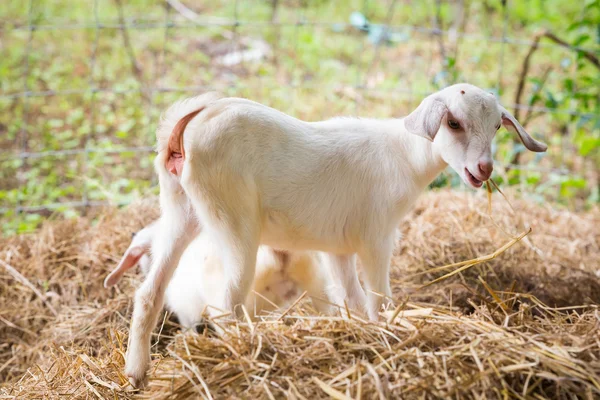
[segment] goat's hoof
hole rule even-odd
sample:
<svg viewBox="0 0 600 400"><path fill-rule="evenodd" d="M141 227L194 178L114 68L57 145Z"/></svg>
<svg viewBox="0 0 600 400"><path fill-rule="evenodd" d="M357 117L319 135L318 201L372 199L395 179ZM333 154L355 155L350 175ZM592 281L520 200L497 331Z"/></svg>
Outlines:
<svg viewBox="0 0 600 400"><path fill-rule="evenodd" d="M145 373L142 377L141 377L128 374L128 379L133 388L140 389L144 389L147 385L147 378Z"/></svg>
<svg viewBox="0 0 600 400"><path fill-rule="evenodd" d="M125 368L125 375L127 376L130 383L134 388L141 389L145 388L147 384L147 372L149 369L149 359L146 361L144 357L140 357L138 358L134 357L130 354L128 354L126 363Z"/></svg>
<svg viewBox="0 0 600 400"><path fill-rule="evenodd" d="M396 306L391 298L385 298L382 303L381 310L381 311L385 312L387 311L391 311L395 310Z"/></svg>

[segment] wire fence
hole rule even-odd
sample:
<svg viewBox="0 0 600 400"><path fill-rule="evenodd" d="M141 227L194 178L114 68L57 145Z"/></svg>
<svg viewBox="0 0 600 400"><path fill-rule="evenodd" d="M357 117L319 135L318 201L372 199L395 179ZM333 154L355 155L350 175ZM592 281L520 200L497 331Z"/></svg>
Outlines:
<svg viewBox="0 0 600 400"><path fill-rule="evenodd" d="M79 164L76 175L85 181L98 171L89 165L93 157L115 157L118 164L122 155L152 154L154 123L148 123L142 142L126 143L113 147L97 146L103 133L97 131L98 121L104 118L101 106L105 95L140 96L140 103L157 117L165 105L156 98L163 94L179 94L183 95L227 88L234 94L244 85L244 78L228 82L215 81L201 84L187 81L180 85L164 84L161 80L168 70L167 60L175 31L184 31L193 36L194 29L201 29L200 34L206 34L208 29L215 30L230 43L226 55L239 59L230 62L261 64L277 60L278 52L294 52L303 31L313 29L342 32L361 29L355 21L348 22L348 16L340 16L339 20L324 21L308 19L309 3L299 2L296 6L296 17L283 21L276 16L285 5L276 0L270 1L271 15L262 20L246 19L242 10L248 10L248 1L242 0L232 2L232 17L215 17L193 10L204 8L198 4L194 7L175 0L168 0L162 5L163 17L133 17L125 15L123 0L116 0L112 5L119 13L112 21L99 15L108 2L92 0L90 9L93 21L78 22L58 20L37 21L39 0L29 0L27 7L27 22L4 21L0 33L5 37L11 34L27 34L22 62L23 84L19 91L12 88L0 92L0 102L5 105L18 104L21 109L18 133L0 148L0 161L15 166L13 176L7 177L3 188L12 193L0 209L0 213L13 215L68 209L87 209L108 204L127 204L132 197L91 196L88 184L76 185L73 193L53 198L38 194L34 203L24 188L31 184L32 165L36 160L55 159L56 165L77 157ZM363 28L376 26L380 37L388 39L399 32L403 35L402 43L427 39L441 56L440 72L448 74L449 67L445 62L448 41L466 46L501 46L492 65L497 69L487 73L496 84L489 88L499 94L507 73L507 58L514 63L510 49L520 47L526 50L535 47L548 52L565 52L565 45L552 41L538 42L508 35L508 8L505 1L498 35L487 35L465 31L460 25L442 29L439 13L443 5L438 0L430 5L430 26L399 24L393 20L394 11L406 4L393 0L385 1L363 0L359 10L365 16L374 3L386 9L384 19L377 24L364 24ZM361 96L378 96L383 99L404 96L412 103L433 91L431 86L422 89L403 85L381 85L368 83L386 51L386 40L371 42L364 36L356 36L355 41L359 42L356 65L361 65L354 79L316 81L297 77L302 75L301 66L290 68L289 77L283 85L281 80L260 79L260 90L306 90L324 92L352 90L353 112L368 111ZM87 87L40 88L31 77L33 59L41 56L33 50L36 40L52 32L84 31L90 42ZM31 146L37 128L31 121L35 118L44 118L43 103L69 97L85 99L85 114L89 130L73 149L41 144ZM118 48L127 54L131 77L137 80L137 86L107 85L97 79L104 32L120 32ZM257 51L248 46L248 29L254 32L291 30L290 40L281 47L271 46L267 55L261 53L253 61L251 51ZM161 31L162 43L153 43L154 65L140 64L135 53L131 32ZM597 119L597 115L576 110L505 102L505 107L535 115L558 115ZM506 163L504 167L557 174L569 174L569 169L562 164ZM464 12L465 1L458 1L448 6L457 13ZM109 180L127 176L128 170L109 175ZM153 180L151 166L140 179ZM569 51L584 52L584 48L571 45ZM289 101L294 102L294 95L290 94ZM364 52L370 55L365 62Z"/></svg>

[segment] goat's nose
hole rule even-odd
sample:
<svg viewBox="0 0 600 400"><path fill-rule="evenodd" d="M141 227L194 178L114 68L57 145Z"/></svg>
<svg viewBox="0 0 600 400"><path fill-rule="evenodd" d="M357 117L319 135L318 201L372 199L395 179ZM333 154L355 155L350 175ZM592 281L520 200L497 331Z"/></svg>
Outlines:
<svg viewBox="0 0 600 400"><path fill-rule="evenodd" d="M479 170L481 173L486 179L490 177L493 171L493 162L487 161L480 161L478 164Z"/></svg>

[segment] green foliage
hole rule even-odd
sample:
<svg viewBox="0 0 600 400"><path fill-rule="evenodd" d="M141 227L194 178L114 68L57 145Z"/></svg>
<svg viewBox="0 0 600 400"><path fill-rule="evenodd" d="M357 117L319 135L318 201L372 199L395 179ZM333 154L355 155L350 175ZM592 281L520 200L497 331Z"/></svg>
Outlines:
<svg viewBox="0 0 600 400"><path fill-rule="evenodd" d="M576 162L583 165L582 172L554 178L558 185L560 198L571 199L587 192L589 203L598 203L598 184L600 168L600 67L595 65L585 56L582 46L586 46L585 50L597 57L600 56L600 0L586 0L579 14L566 30L570 37L569 44L578 49L565 55L560 64L560 73L557 84L552 87L545 87L530 97L528 105L548 107L564 113L562 117L556 118L555 122L559 128L553 138L565 147L570 146L580 157L567 158L562 161L568 164ZM539 77L535 77L529 80L540 88L543 84Z"/></svg>

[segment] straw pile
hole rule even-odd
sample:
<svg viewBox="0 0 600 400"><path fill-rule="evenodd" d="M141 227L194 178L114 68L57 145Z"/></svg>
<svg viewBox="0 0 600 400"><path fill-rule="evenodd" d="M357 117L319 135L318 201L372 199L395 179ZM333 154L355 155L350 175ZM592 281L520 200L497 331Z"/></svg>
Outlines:
<svg viewBox="0 0 600 400"><path fill-rule="evenodd" d="M511 235L523 231L523 224L531 224L534 233L491 261L427 287L420 287L449 271L425 273L435 267L491 253L511 238L489 220L485 194L473 195L451 192L427 193L401 227L405 238L397 245L392 272L394 297L400 308L387 312L378 324L366 322L357 314L351 319L316 317L310 313L310 303L302 301L282 318L275 314L253 324L233 322L226 337L180 331L168 316L156 331L150 388L141 394L129 387L122 372L133 293L140 277L128 275L115 290L104 290L101 282L129 244L130 234L157 216L153 200L118 210L106 210L95 225L84 219L49 222L37 234L3 239L0 245L0 347L0 398L131 398L138 396L153 398L339 398L416 398L453 397L496 398L598 398L600 394L600 264L600 209L577 214L515 200L516 215L495 195L494 220Z"/></svg>

